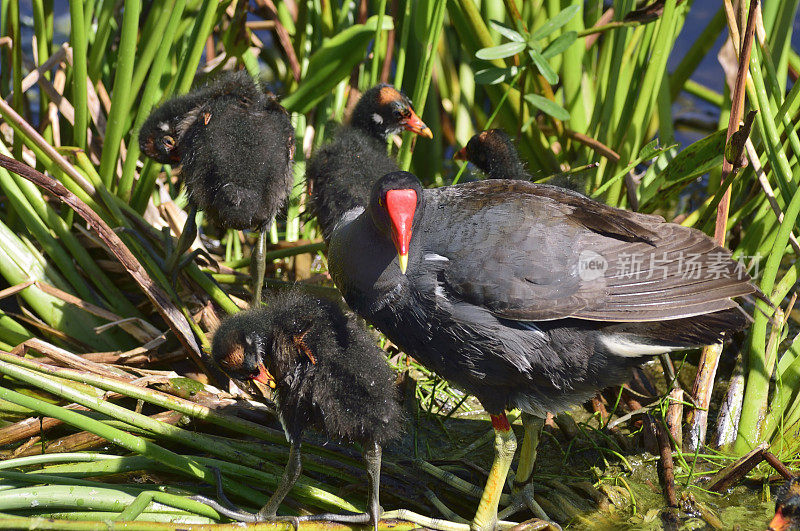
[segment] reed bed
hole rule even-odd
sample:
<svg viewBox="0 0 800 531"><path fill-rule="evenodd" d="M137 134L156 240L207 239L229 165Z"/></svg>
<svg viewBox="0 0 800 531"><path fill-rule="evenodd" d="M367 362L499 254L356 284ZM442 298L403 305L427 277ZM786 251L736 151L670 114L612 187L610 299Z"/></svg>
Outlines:
<svg viewBox="0 0 800 531"><path fill-rule="evenodd" d="M430 187L476 177L449 159L478 130L500 126L514 136L533 179L566 184L611 205L655 213L715 235L749 270L768 302L748 302L753 327L722 350L676 356L656 375L639 374L631 385L603 393L584 412L550 419L544 443L556 456L557 466L538 469L536 502L555 520L579 522L590 514L634 516L639 510L630 459L646 450L659 454L659 425L670 435L665 450L677 464L676 482L680 491L701 491L704 479L762 443L790 466L800 453L800 345L793 291L799 277L800 164L798 56L791 46L792 20L799 1L733 4L726 0L671 72L666 63L694 8L690 2L612 2L437 0L396 1L84 0L70 2L2 0L0 22L0 511L1 529L172 529L179 525L226 522L215 510L188 498L195 493L214 494L217 469L227 495L247 509L260 507L277 481L289 451L272 411L258 391L231 387L209 360L209 338L221 319L246 307L254 234L220 230L199 218L202 235L194 244L215 259L190 261L173 284L163 265L188 213L177 169L155 163L138 152L137 131L154 106L227 69L244 69L270 86L290 112L297 132L295 180L289 206L272 227L267 286L278 290L297 282L332 295L319 228L306 212L305 159L331 136L360 92L381 80L402 87L434 134L433 142L406 135L388 148ZM385 454L383 505L464 522L478 500L490 438L475 401L441 381L381 337L382 346L402 377L409 423L405 441ZM305 453L304 474L282 508L284 514L363 509L363 473L355 449L313 440ZM676 143L675 102L689 97L714 108L719 121L690 146ZM718 35L729 36L720 56L728 83L721 94L691 79ZM763 464L750 477L768 479L771 471Z"/></svg>

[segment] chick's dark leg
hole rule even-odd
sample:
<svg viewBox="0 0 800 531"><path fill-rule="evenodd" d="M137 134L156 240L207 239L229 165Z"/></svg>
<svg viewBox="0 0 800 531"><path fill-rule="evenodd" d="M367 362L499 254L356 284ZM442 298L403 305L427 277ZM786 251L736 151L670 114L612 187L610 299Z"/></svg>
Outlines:
<svg viewBox="0 0 800 531"><path fill-rule="evenodd" d="M380 445L373 441L367 444L364 456L368 478L368 484L369 496L367 508L374 531L377 531L379 521L382 511L380 504L380 480L382 449Z"/></svg>
<svg viewBox="0 0 800 531"><path fill-rule="evenodd" d="M368 500L366 513L350 513L344 514L326 513L296 517L300 521L322 521L346 524L371 524L374 531L377 531L378 525L382 512L379 497L382 450L381 446L373 441L369 441L365 446L364 459L368 477Z"/></svg>
<svg viewBox="0 0 800 531"><path fill-rule="evenodd" d="M290 449L289 458L284 473L275 490L267 503L258 511L257 516L261 519L265 520L275 516L278 508L301 474L302 468L300 448L301 444L292 442Z"/></svg>
<svg viewBox="0 0 800 531"><path fill-rule="evenodd" d="M266 223L259 228L259 236L253 252L252 260L255 261L256 270L252 288L253 292L251 307L256 308L261 305L261 294L263 287L265 272L266 237L270 225Z"/></svg>
<svg viewBox="0 0 800 531"><path fill-rule="evenodd" d="M296 517L300 521L322 521L346 524L364 524L371 523L373 531L377 531L380 518L382 511L379 500L380 480L382 450L381 446L373 441L369 441L365 446L364 459L368 477L368 500L366 513L350 513L346 514L326 513Z"/></svg>
<svg viewBox="0 0 800 531"><path fill-rule="evenodd" d="M293 516L283 517L276 516L277 509L296 482L302 470L300 455L300 443L291 442L289 460L279 483L269 500L257 513L252 513L236 508L227 498L222 490L222 477L218 470L212 470L215 474L217 486L217 501L201 495L196 495L190 498L205 504L213 508L222 515L237 521L251 523L270 521L287 521L293 524L296 531L299 521L315 519L313 516L297 517Z"/></svg>
<svg viewBox="0 0 800 531"><path fill-rule="evenodd" d="M197 208L193 203L190 208L186 222L176 245L168 259L166 269L169 273L174 285L180 267L181 259L184 254L191 246L197 235L197 226L196 222Z"/></svg>

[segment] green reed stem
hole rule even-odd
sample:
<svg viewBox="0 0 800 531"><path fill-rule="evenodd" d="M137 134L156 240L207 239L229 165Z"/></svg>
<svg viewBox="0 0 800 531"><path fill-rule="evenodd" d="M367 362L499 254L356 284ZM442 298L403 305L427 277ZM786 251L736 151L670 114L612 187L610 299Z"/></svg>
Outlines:
<svg viewBox="0 0 800 531"><path fill-rule="evenodd" d="M116 8L117 0L102 0L97 19L97 28L88 61L88 74L91 80L95 83L99 80L106 56L108 42L113 29L112 20Z"/></svg>
<svg viewBox="0 0 800 531"><path fill-rule="evenodd" d="M47 61L50 55L50 47L52 43L48 33L48 18L43 0L32 0L31 4L34 21L34 30L36 38L37 61L39 65ZM40 91L39 96L39 123L44 123L48 110L48 105L49 99L44 91ZM44 134L48 141L52 143L52 129L48 127ZM45 79L49 80L52 78L50 71L43 73ZM50 15L52 15L52 6L48 6Z"/></svg>
<svg viewBox="0 0 800 531"><path fill-rule="evenodd" d="M432 76L434 62L442 30L445 10L447 2L440 0L436 4L433 19L426 33L426 40L423 47L425 51L425 59L423 65L423 74L417 78L412 98L413 103L419 114L423 114ZM413 134L406 131L403 135L403 142L398 157L398 163L401 169L408 170L411 164Z"/></svg>
<svg viewBox="0 0 800 531"><path fill-rule="evenodd" d="M56 384L44 375L8 363L10 355L0 354L0 372L61 397L158 435L174 442L197 449L258 470L268 470L273 473L265 475L265 480L273 487L277 484L282 468L200 433L192 432L164 423L114 404ZM299 500L319 506L336 510L357 511L351 504L313 485L307 479L300 477L293 492ZM104 434L96 432L92 429L84 428L119 445L117 439L109 439ZM159 454L150 455L138 450L137 453L159 459ZM144 400L147 395L138 395ZM102 424L106 429L111 427Z"/></svg>
<svg viewBox="0 0 800 531"><path fill-rule="evenodd" d="M220 5L216 0L204 0L200 12L196 17L189 40L189 45L185 50L179 61L179 69L175 78L176 82L172 94L181 94L187 92L191 86L204 49L205 43L214 26L216 10Z"/></svg>
<svg viewBox="0 0 800 531"><path fill-rule="evenodd" d="M411 19L411 14L412 2L403 2L404 12L402 20L402 26L399 44L397 48L396 61L396 66L394 84L398 88L402 86L403 78L405 70L406 57L406 53L411 27L414 23Z"/></svg>
<svg viewBox="0 0 800 531"><path fill-rule="evenodd" d="M73 73L72 77L73 87L72 103L74 108L75 116L73 131L73 144L82 149L86 148L87 139L88 117L87 72L87 34L84 22L83 1L74 1L69 2L71 27L70 36L70 43L73 49Z"/></svg>
<svg viewBox="0 0 800 531"><path fill-rule="evenodd" d="M384 33L383 28L383 20L385 13L387 0L379 0L379 9L378 9L376 30L373 47L373 57L371 64L370 86L374 86L378 81L380 61L382 50L384 45L383 38Z"/></svg>
<svg viewBox="0 0 800 531"><path fill-rule="evenodd" d="M135 189L132 189L136 163L140 153L139 145L136 136L157 100L160 89L161 78L170 57L170 51L176 36L176 32L186 4L186 0L175 0L170 13L169 17L163 17L166 22L166 27L158 26L159 39L151 39L151 42L160 42L146 85L139 104L133 131L134 136L129 146L117 195L126 202L130 201L131 195L135 198L148 197L152 191L154 181L146 182L142 177L145 171L141 173ZM148 71L143 68L133 75ZM145 169L150 166L146 164Z"/></svg>
<svg viewBox="0 0 800 531"><path fill-rule="evenodd" d="M88 431L106 439L111 442L128 450L153 459L173 469L191 477L201 479L211 485L216 484L213 473L194 459L177 454L142 438L112 427L84 415L4 388L0 388L0 398L30 409L45 416L54 418L80 429ZM227 489L238 494L252 502L259 503L264 501L263 496L250 488L224 479L223 483ZM76 396L87 402L97 401L96 399L88 400L86 395L69 390L39 378L39 384L45 384L40 387L60 391L59 394ZM31 380L25 375L26 371L14 370L13 366L3 363L2 368L4 373L19 376Z"/></svg>
<svg viewBox="0 0 800 531"><path fill-rule="evenodd" d="M99 173L106 188L111 190L113 186L121 140L123 136L123 130L131 103L130 93L131 81L136 52L139 16L141 8L141 0L125 0L121 36L119 47L110 112L101 157Z"/></svg>
<svg viewBox="0 0 800 531"><path fill-rule="evenodd" d="M12 62L11 66L12 74L12 87L13 93L12 104L14 109L20 114L24 114L24 95L22 91L22 80L23 76L22 67L22 52L21 39L19 0L11 0L8 6L9 29L13 44L11 50ZM15 132L13 139L13 146L12 150L15 158L21 159L22 153L22 139L19 134ZM1 13L4 18L6 13Z"/></svg>
<svg viewBox="0 0 800 531"><path fill-rule="evenodd" d="M726 25L725 9L721 6L683 57L678 65L670 76L670 96L673 101L677 98L692 74L697 68L702 60L708 53L716 41L717 37Z"/></svg>

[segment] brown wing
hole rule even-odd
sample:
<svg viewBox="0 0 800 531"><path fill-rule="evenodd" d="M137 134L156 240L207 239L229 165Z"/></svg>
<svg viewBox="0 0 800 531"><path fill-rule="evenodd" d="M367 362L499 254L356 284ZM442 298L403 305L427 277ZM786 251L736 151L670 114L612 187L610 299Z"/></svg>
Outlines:
<svg viewBox="0 0 800 531"><path fill-rule="evenodd" d="M663 218L616 209L559 188L515 181L484 181L464 186L433 190L426 194L425 212L428 252L447 258L447 264L441 264L441 283L448 295L485 307L498 316L519 320L549 320L570 317L594 320L625 321L644 321L680 318L728 309L737 306L730 298L754 292L748 276L725 250L700 231L665 222Z"/></svg>

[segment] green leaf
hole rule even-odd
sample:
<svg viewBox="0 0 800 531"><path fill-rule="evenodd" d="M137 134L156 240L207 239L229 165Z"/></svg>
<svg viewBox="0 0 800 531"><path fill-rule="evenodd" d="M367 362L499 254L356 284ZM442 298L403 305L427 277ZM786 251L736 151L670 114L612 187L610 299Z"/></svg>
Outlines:
<svg viewBox="0 0 800 531"><path fill-rule="evenodd" d="M515 55L525 50L527 46L525 42L510 42L501 45L478 50L475 55L478 59L488 60L501 59Z"/></svg>
<svg viewBox="0 0 800 531"><path fill-rule="evenodd" d="M533 115L525 121L525 122L520 129L521 134L522 133L527 133L531 126L536 120L536 115Z"/></svg>
<svg viewBox="0 0 800 531"><path fill-rule="evenodd" d="M721 157L724 151L727 134L727 129L716 132L692 144L678 154L670 163L660 175L666 185L671 186L694 178L707 172L721 163Z"/></svg>
<svg viewBox="0 0 800 531"><path fill-rule="evenodd" d="M377 24L377 16L372 16L364 25L355 25L350 27L328 40L318 49L314 52L310 59L307 71L307 77L302 80L297 90L282 100L282 105L290 111L301 113L307 112L319 101L329 94L340 81L348 77L355 66L364 59L367 47L373 38ZM393 21L391 17L384 15L382 29L387 30L393 29Z"/></svg>
<svg viewBox="0 0 800 531"><path fill-rule="evenodd" d="M564 9L551 19L534 31L534 32L531 36L531 40L539 40L547 36L564 25L571 20L581 7L581 4L577 3Z"/></svg>
<svg viewBox="0 0 800 531"><path fill-rule="evenodd" d="M727 130L723 129L695 142L679 153L675 157L659 175L645 188L641 190L641 206L658 194L662 197L666 194L674 194L699 176L722 164L727 134Z"/></svg>
<svg viewBox="0 0 800 531"><path fill-rule="evenodd" d="M573 31L568 31L557 38L547 46L541 54L545 59L549 59L564 52L574 43L577 38L577 32Z"/></svg>
<svg viewBox="0 0 800 531"><path fill-rule="evenodd" d="M529 103L543 112L559 120L564 121L570 119L570 114L562 107L553 101L537 94L529 94L524 97Z"/></svg>
<svg viewBox="0 0 800 531"><path fill-rule="evenodd" d="M526 42L526 38L516 31L506 26L495 20L490 20L490 26L497 31L502 35L508 39L512 41L519 42Z"/></svg>
<svg viewBox="0 0 800 531"><path fill-rule="evenodd" d="M558 83L558 75L552 68L547 61L539 51L533 48L529 48L528 52L534 64L545 79L552 85Z"/></svg>
<svg viewBox="0 0 800 531"><path fill-rule="evenodd" d="M591 195L592 198L598 198L618 180L622 178L637 166L643 162L675 149L677 145L668 146L660 148L658 146L658 139L651 141L651 142L642 148L637 158L633 160L624 168L612 177L606 181L596 190ZM646 200L642 191L640 199L640 207ZM656 167L654 163L650 168Z"/></svg>
<svg viewBox="0 0 800 531"><path fill-rule="evenodd" d="M507 82L515 76L519 70L515 65L507 68L502 68L492 67L478 71L474 74L474 79L477 84L488 85L492 85L504 82Z"/></svg>
<svg viewBox="0 0 800 531"><path fill-rule="evenodd" d="M640 150L639 154L637 158L642 160L642 161L651 159L661 152L658 146L658 139L654 139Z"/></svg>

